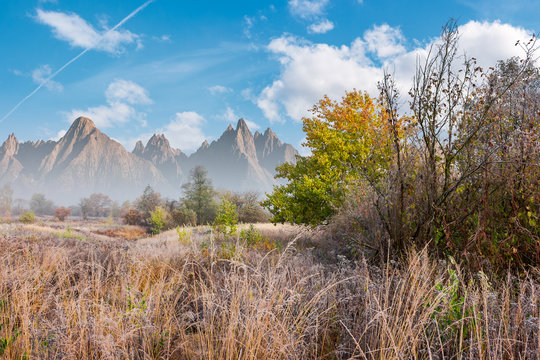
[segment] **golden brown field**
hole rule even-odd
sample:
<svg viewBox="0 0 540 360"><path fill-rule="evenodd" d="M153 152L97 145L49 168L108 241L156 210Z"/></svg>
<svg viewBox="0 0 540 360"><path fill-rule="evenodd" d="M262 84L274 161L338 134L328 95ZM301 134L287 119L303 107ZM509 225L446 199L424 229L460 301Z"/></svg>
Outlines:
<svg viewBox="0 0 540 360"><path fill-rule="evenodd" d="M297 227L288 226L258 225L266 240L248 246L236 237L226 240L216 238L208 227L169 231L153 237L141 234L139 229L96 220L92 222L41 222L30 226L15 222L0 225L0 354L5 359L417 359L538 359L540 340L539 330L540 274L537 268L519 278L494 279L488 273L467 274L452 262L433 261L422 251L411 251L402 261L375 265L366 260L354 262L329 252L320 257L314 249L325 237Z"/></svg>

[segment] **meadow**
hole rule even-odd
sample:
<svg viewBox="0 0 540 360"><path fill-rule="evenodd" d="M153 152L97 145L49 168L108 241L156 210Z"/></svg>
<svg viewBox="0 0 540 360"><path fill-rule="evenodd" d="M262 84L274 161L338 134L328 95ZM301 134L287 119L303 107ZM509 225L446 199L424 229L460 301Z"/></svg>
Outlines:
<svg viewBox="0 0 540 360"><path fill-rule="evenodd" d="M463 270L451 257L444 260L434 258L425 250L412 248L397 260L352 259L324 246L330 241L326 233L299 226L258 224L251 228L243 224L234 235L217 234L209 226L181 227L149 237L141 227L122 225L111 219L71 220L63 222L42 218L34 223L6 222L0 225L0 357L6 359L402 359L538 359L540 347L540 269L534 267L519 274L509 272L504 276Z"/></svg>

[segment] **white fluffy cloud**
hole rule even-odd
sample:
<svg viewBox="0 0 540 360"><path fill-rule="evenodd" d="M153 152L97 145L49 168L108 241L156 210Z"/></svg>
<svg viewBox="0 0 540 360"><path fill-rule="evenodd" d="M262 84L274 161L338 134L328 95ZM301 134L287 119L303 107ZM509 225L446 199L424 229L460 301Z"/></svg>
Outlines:
<svg viewBox="0 0 540 360"><path fill-rule="evenodd" d="M58 39L66 41L72 46L87 49L94 49L104 51L113 54L118 54L124 52L126 44L137 43L140 48L140 36L127 30L120 30L108 31L106 28L101 31L97 30L85 20L75 13L65 13L38 9L35 17L37 21L52 28L53 33Z"/></svg>
<svg viewBox="0 0 540 360"><path fill-rule="evenodd" d="M291 13L295 16L305 19L313 19L317 17L322 15L325 11L325 9L329 2L329 0L289 0L288 5Z"/></svg>
<svg viewBox="0 0 540 360"><path fill-rule="evenodd" d="M176 113L175 118L161 130L157 132L162 132L167 138L173 147L178 148L185 152L191 152L197 149L207 137L204 134L202 128L206 121L203 116L195 112L190 111L186 112Z"/></svg>
<svg viewBox="0 0 540 360"><path fill-rule="evenodd" d="M323 16L326 12L326 8L329 4L329 0L289 0L288 3L290 13L295 17L312 22L307 28L307 31L312 34L322 34L333 30L334 24Z"/></svg>
<svg viewBox="0 0 540 360"><path fill-rule="evenodd" d="M386 25L380 25L366 31L363 36L356 39L349 45L335 46L322 43L312 43L297 37L285 36L272 40L268 46L270 52L277 55L282 66L280 75L272 84L264 88L256 99L256 103L271 122L285 121L285 115L297 121L307 114L309 109L325 94L334 99L341 97L346 90L358 89L367 91L373 95L377 94L376 84L382 77L385 69L394 74L402 94L406 94L411 84L414 74L416 62L426 56L429 46L439 40L435 39L425 46L415 48L408 51L405 47L406 40L400 30ZM521 55L521 48L513 46L517 40L527 40L532 34L527 30L498 22L481 22L472 21L460 26L460 52L477 58L479 66L488 67L495 64L497 60Z"/></svg>
<svg viewBox="0 0 540 360"><path fill-rule="evenodd" d="M319 22L311 24L308 28L308 32L316 34L323 34L330 31L334 29L334 24L330 21L328 19L324 19Z"/></svg>
<svg viewBox="0 0 540 360"><path fill-rule="evenodd" d="M109 103L114 102L126 102L130 104L151 104L152 100L150 99L147 91L136 83L129 81L118 79L111 83L107 89L105 94L107 99Z"/></svg>
<svg viewBox="0 0 540 360"><path fill-rule="evenodd" d="M75 109L65 114L67 120L70 121L80 116L84 116L93 120L98 127L105 128L109 128L119 124L123 124L134 120L138 121L144 125L146 124L145 118L146 114L135 109L134 105L147 105L152 103L146 90L134 82L118 79L111 83L108 87L105 93L107 104L95 107L91 107L85 110Z"/></svg>
<svg viewBox="0 0 540 360"><path fill-rule="evenodd" d="M362 42L356 42L349 46L336 47L328 44L313 44L294 37L282 37L272 41L268 47L271 52L279 55L282 66L282 71L279 78L263 90L257 100L257 104L271 122L284 121L283 114L299 121L324 93L334 98L343 94L345 89L360 88L367 88L367 90L376 90L376 79L382 78L382 70L372 65L364 54Z"/></svg>
<svg viewBox="0 0 540 360"><path fill-rule="evenodd" d="M364 37L368 51L375 54L380 58L385 58L405 53L406 50L403 44L406 41L399 28L393 28L386 24L379 26L375 26L371 29L365 32Z"/></svg>
<svg viewBox="0 0 540 360"><path fill-rule="evenodd" d="M49 78L52 73L52 68L48 65L45 65L33 70L31 75L33 80L36 84L41 84ZM60 92L63 91L63 85L58 82L51 80L49 80L45 85L46 88L51 91L56 91Z"/></svg>

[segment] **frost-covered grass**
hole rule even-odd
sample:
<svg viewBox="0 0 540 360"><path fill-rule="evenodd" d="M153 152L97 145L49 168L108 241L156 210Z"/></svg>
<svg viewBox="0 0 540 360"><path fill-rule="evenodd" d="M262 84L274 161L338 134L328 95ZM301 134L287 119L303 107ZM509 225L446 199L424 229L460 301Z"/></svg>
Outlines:
<svg viewBox="0 0 540 360"><path fill-rule="evenodd" d="M38 225L0 224L0 357L7 359L278 359L352 358L369 359L505 359L537 359L540 341L539 332L540 273L537 268L522 276L496 280L485 274L465 274L456 263L431 260L423 251L412 252L400 262L390 262L382 267L370 265L367 261L353 261L340 257L333 262L319 260L309 248L295 245L295 241L305 241L311 234L297 228L261 225L259 229L265 240L249 246L240 238L219 239L208 227L180 229L183 239L176 230L137 240L125 240L98 234L77 224L69 223L71 236L65 236L68 224L42 223Z"/></svg>

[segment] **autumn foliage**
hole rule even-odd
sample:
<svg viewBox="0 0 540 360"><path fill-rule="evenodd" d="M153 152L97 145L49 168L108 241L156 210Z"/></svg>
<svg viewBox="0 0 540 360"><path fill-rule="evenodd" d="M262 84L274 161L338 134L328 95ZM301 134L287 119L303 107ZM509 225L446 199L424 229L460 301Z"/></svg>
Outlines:
<svg viewBox="0 0 540 360"><path fill-rule="evenodd" d="M456 23L451 22L444 28L440 43L434 44L425 61L419 63L410 92L409 111L403 108L395 82L390 75L385 75L379 84L380 95L375 98L356 90L348 91L338 102L325 96L311 110L311 116L303 118L303 129L306 135L305 146L311 150L311 155L297 158L296 164L285 164L277 168L277 177L286 179L287 183L276 187L263 203L271 213L273 222L287 222L315 226L328 224L333 237L341 237L349 250L375 252L384 256L401 253L413 246L419 248L427 247L440 256L452 255L476 268L486 265L501 270L511 267L520 268L540 262L540 71L533 61L535 39L523 45L524 57L500 62L497 67L483 70L473 58L462 58L458 52L458 36Z"/></svg>
<svg viewBox="0 0 540 360"><path fill-rule="evenodd" d="M71 209L64 207L58 207L60 208L56 208L54 212L54 216L60 221L65 221L65 220L71 213Z"/></svg>

